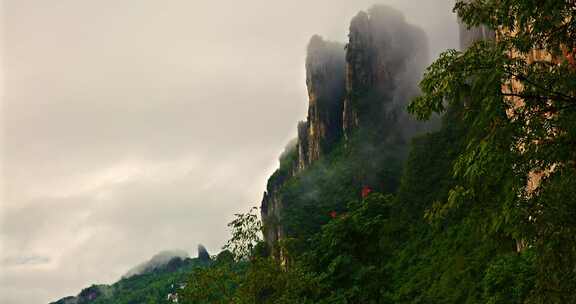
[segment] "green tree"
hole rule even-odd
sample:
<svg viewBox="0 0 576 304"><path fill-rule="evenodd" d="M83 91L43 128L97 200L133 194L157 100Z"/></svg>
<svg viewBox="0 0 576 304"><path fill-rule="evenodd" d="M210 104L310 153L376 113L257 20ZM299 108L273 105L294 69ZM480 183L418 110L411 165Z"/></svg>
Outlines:
<svg viewBox="0 0 576 304"><path fill-rule="evenodd" d="M255 258L251 262L246 272L241 285L239 286L237 294L237 303L242 304L288 304L297 303L302 304L311 303L318 303L321 290L318 279L315 275L300 264L295 264L287 269L284 268L271 258Z"/></svg>
<svg viewBox="0 0 576 304"><path fill-rule="evenodd" d="M576 187L575 171L576 149L576 68L573 61L576 48L576 7L573 0L474 0L457 2L455 10L469 26L486 25L498 32L496 41L482 41L463 51L448 50L429 67L421 84L422 94L411 103L409 110L421 119L427 119L435 112L444 112L448 106L464 106L465 120L472 130L466 135L466 147L454 166L454 172L461 182L453 188L444 205L437 209L452 209L468 201L483 205L486 229L490 233L503 232L512 236L520 243L536 248L538 272L536 285L538 289L532 300L543 303L572 303L576 285L576 268L565 265L576 265L576 222L566 214L573 214L574 206L573 191ZM529 176L542 173L543 177L536 189L528 187ZM530 56L535 49L550 55L542 58Z"/></svg>
<svg viewBox="0 0 576 304"><path fill-rule="evenodd" d="M253 206L247 213L241 214L235 214L235 219L227 225L232 229L232 236L225 245L223 249L228 250L232 253L237 261L246 260L252 255L252 251L261 240L260 233L261 235L261 222L257 214L258 208Z"/></svg>
<svg viewBox="0 0 576 304"><path fill-rule="evenodd" d="M224 304L235 303L235 295L236 289L241 280L241 273L234 269L234 264L224 263L215 265L211 267L200 269L193 273L186 286L181 293L180 298L182 303L197 304Z"/></svg>
<svg viewBox="0 0 576 304"><path fill-rule="evenodd" d="M390 195L384 195L377 193L372 193L361 201L357 201L350 204L348 213L341 214L325 225L312 241L315 245L310 252L303 257L308 267L316 273L325 288L326 297L337 303L341 301L345 303L381 303L385 296L385 292L390 283L386 271L386 263L397 245L395 235L399 234L400 228L397 221L391 218L391 205L394 198Z"/></svg>
<svg viewBox="0 0 576 304"><path fill-rule="evenodd" d="M534 250L528 250L520 254L509 254L500 256L492 261L485 273L482 283L485 298L487 304L507 303L511 304L515 303L522 304L534 285L535 275L535 254Z"/></svg>

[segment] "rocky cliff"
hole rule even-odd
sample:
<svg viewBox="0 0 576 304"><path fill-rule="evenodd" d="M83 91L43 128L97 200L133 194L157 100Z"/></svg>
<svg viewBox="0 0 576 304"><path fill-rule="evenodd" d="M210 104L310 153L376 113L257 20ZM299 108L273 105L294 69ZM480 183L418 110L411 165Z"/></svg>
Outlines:
<svg viewBox="0 0 576 304"><path fill-rule="evenodd" d="M371 23L367 13L361 12L351 20L349 38L349 42L347 46L346 67L346 87L347 95L344 102L343 127L347 135L360 124L358 115L359 111L358 106L354 104L357 95L363 92L367 92L377 81L377 62L376 64L377 53L371 29Z"/></svg>
<svg viewBox="0 0 576 304"><path fill-rule="evenodd" d="M369 129L380 141L388 141L392 133L398 139L406 141L416 130L416 125L405 113L405 108L411 97L417 93L417 84L425 63L427 51L425 35L421 30L406 23L402 14L388 7L375 6L366 12L359 12L350 23L349 41L346 46L336 42L327 41L317 35L312 37L308 46L306 64L306 79L309 101L308 115L307 120L298 124L298 136L295 142L288 146L280 159L280 167L270 178L261 205L261 212L264 225L264 237L269 246L273 246L277 241L285 237L285 232L280 222L283 210L290 202L284 202L281 191L286 181L306 170L313 163L331 152L338 142L350 140L356 130Z"/></svg>
<svg viewBox="0 0 576 304"><path fill-rule="evenodd" d="M460 30L459 34L460 38L460 49L464 50L471 46L475 42L482 40L495 40L495 32L489 29L485 26L481 26L477 27L469 28L464 24L460 20L459 30Z"/></svg>
<svg viewBox="0 0 576 304"><path fill-rule="evenodd" d="M458 18L459 28L459 37L460 49L464 50L468 48L473 44L478 41L485 40L496 40L496 35L494 31L485 26L468 27L460 18ZM467 0L463 2L470 2Z"/></svg>
<svg viewBox="0 0 576 304"><path fill-rule="evenodd" d="M310 40L306 62L306 81L309 99L308 118L299 135L299 144L303 153L298 155L306 161L302 163L304 167L319 159L321 155L329 151L340 138L342 133L342 112L345 89L344 85L345 53L344 45L336 42L325 41L319 36L315 35Z"/></svg>
<svg viewBox="0 0 576 304"><path fill-rule="evenodd" d="M309 167L311 163L317 160L331 149L340 139L342 135L342 116L343 100L345 93L345 49L343 44L325 40L316 34L311 39L308 45L306 63L306 82L309 100L308 115L307 120L298 123L298 136L295 142L289 144L286 150L280 158L280 167L268 181L267 190L264 194L261 206L261 214L265 227L264 231L265 239L269 245L273 245L276 241L284 236L283 230L278 223L283 205L280 195L280 189L286 180Z"/></svg>
<svg viewBox="0 0 576 304"><path fill-rule="evenodd" d="M402 124L406 128L404 137L410 137L416 124L410 123L405 108L410 99L418 92L417 85L421 75L418 71L422 71L427 59L427 51L426 36L422 30L407 23L401 13L391 8L382 6L375 6L366 12L360 12L352 19L349 32L349 42L347 46L346 63L346 97L344 101L343 127L346 137L350 136L357 127L384 128L376 131L383 132L385 137L392 131L399 131L392 126Z"/></svg>

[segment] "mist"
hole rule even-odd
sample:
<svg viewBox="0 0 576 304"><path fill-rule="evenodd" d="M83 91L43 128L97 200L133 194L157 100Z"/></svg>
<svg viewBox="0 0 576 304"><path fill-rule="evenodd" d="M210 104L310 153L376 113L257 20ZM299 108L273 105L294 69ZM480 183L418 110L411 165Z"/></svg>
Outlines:
<svg viewBox="0 0 576 304"><path fill-rule="evenodd" d="M393 7L404 14L407 22L421 27L429 38L428 63L444 49L458 47L458 25L452 13L453 0L431 1L384 0L380 1L295 1L273 2L261 0L223 3L210 1L143 1L7 0L3 3L1 60L3 76L1 170L3 191L0 200L0 302L4 304L41 304L72 294L94 283L112 283L139 263L168 248L181 248L189 252L202 242L211 253L217 253L230 235L226 225L236 213L257 205L285 144L297 135L296 123L307 116L306 49L311 36L317 34L327 41L346 41L349 22L358 12L377 2Z"/></svg>
<svg viewBox="0 0 576 304"><path fill-rule="evenodd" d="M416 122L407 112L407 107L413 98L419 94L418 84L429 61L428 38L423 29L418 26L411 24L406 20L404 13L392 7L384 5L374 5L365 12L360 12L352 19L350 29L351 45L356 46L359 50L347 50L359 54L360 58L354 58L350 60L368 60L357 67L360 69L368 69L363 66L368 66L374 70L368 70L368 76L375 79L366 79L364 83L352 83L351 91L367 91L357 102L366 117L360 117L361 122L365 121L371 128L377 128L382 134L381 138L385 141L401 139L408 143L412 136L427 129L427 124ZM367 45L374 51L370 54L363 54L362 50Z"/></svg>
<svg viewBox="0 0 576 304"><path fill-rule="evenodd" d="M315 34L309 43L306 64L307 86L309 94L308 120L298 124L297 151L290 143L280 158L280 168L270 179L261 207L264 224L274 227L268 230L266 241L272 244L285 233L291 237L307 237L320 229L320 224L327 222L329 212L345 212L348 204L359 199L360 189L368 188L383 193L394 193L400 186L404 162L408 155L412 137L432 129L432 124L418 122L407 113L407 107L413 97L419 94L418 84L423 74L429 55L427 37L423 29L408 22L403 12L387 5L375 5L364 11L358 12L350 21L348 40L341 43L328 41Z"/></svg>
<svg viewBox="0 0 576 304"><path fill-rule="evenodd" d="M133 276L142 274L150 272L163 267L167 265L171 261L176 258L183 259L190 257L187 252L182 250L172 250L168 251L163 251L155 255L149 260L140 264L133 268L128 271L122 278L128 278Z"/></svg>

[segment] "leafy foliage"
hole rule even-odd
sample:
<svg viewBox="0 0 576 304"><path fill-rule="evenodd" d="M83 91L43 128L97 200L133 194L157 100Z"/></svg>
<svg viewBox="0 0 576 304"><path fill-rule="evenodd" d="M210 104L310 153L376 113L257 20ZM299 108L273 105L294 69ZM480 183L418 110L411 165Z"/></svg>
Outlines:
<svg viewBox="0 0 576 304"><path fill-rule="evenodd" d="M236 260L240 261L248 259L256 245L260 240L261 223L258 217L257 212L258 208L252 207L249 212L242 214L235 214L236 218L227 225L232 229L232 238L225 244L224 249L229 250L234 256Z"/></svg>
<svg viewBox="0 0 576 304"><path fill-rule="evenodd" d="M394 236L399 229L391 218L390 209L393 197L376 194L369 195L366 199L352 203L349 212L341 215L324 226L320 232L313 241L316 245L305 258L309 267L318 273L324 284L330 286L329 295L333 298L340 298L352 303L376 303L383 298L387 285L386 262L390 257L396 245Z"/></svg>
<svg viewBox="0 0 576 304"><path fill-rule="evenodd" d="M346 212L348 203L360 198L362 188L367 186L376 191L391 193L398 189L402 172L402 164L408 153L408 144L401 140L380 141L381 137L376 137L372 134L359 131L352 136L348 143L340 142L330 154L314 163L305 171L287 181L281 191L282 201L287 202L280 221L289 236L298 238L303 240L320 231L320 227L329 221L331 212L341 213Z"/></svg>
<svg viewBox="0 0 576 304"><path fill-rule="evenodd" d="M490 42L479 42L463 52L447 51L428 70L421 84L423 95L411 103L410 110L420 118L428 118L431 113L445 111L446 104L466 106L469 125L473 127L466 137L466 147L454 167L455 173L461 180L458 187L452 188L453 200L447 199L445 206L449 208L461 198L475 201L485 209L490 231L503 231L515 238L520 245L536 248L538 274L533 301L551 303L568 303L575 290L575 268L561 266L575 263L574 231L575 223L565 217L573 207L574 172L576 133L576 67L574 63L576 24L576 8L573 1L497 0L458 2L455 9L469 25L485 24L499 32L498 40Z"/></svg>
<svg viewBox="0 0 576 304"><path fill-rule="evenodd" d="M196 272L190 278L186 286L179 296L179 302L186 303L204 304L217 303L232 303L234 299L236 289L241 280L242 266L231 263L216 263L210 267L202 269Z"/></svg>
<svg viewBox="0 0 576 304"><path fill-rule="evenodd" d="M486 272L482 282L483 287L486 298L486 303L490 304L503 303L524 303L526 295L530 293L535 281L536 271L534 265L536 263L534 251L529 250L519 254L503 255L494 260L489 266Z"/></svg>

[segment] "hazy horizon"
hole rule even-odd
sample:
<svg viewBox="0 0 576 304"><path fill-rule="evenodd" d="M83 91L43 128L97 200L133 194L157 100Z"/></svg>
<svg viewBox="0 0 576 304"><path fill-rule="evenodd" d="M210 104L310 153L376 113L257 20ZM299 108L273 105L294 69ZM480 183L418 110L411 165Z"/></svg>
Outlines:
<svg viewBox="0 0 576 304"><path fill-rule="evenodd" d="M0 5L3 26L0 51L2 107L0 209L0 303L5 304L42 304L73 294L94 283L112 283L128 271L161 251L181 248L195 257L197 244L204 244L212 254L217 253L228 237L227 224L236 212L246 212L250 206L259 206L268 176L276 169L278 157L290 139L296 136L296 123L306 118L307 102L304 65L308 40L316 33L330 40L345 42L350 20L357 12L376 4L386 4L403 12L408 22L420 27L427 33L431 61L444 49L458 47L458 26L452 10L454 0L430 1L407 0L357 1L306 1L272 2L263 0L223 3L208 1L110 1L77 1L5 0Z"/></svg>

